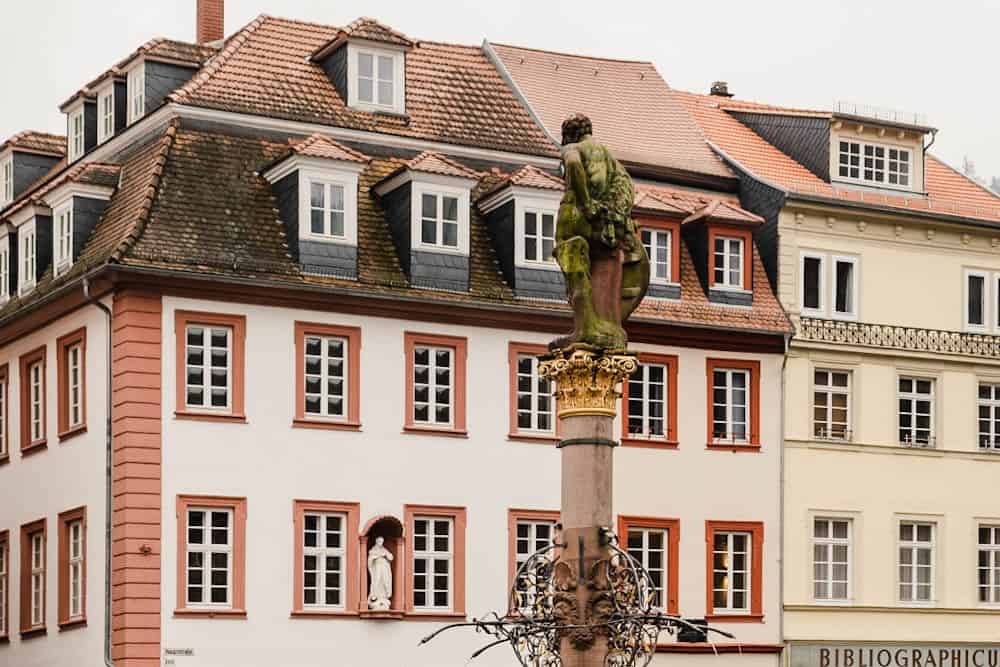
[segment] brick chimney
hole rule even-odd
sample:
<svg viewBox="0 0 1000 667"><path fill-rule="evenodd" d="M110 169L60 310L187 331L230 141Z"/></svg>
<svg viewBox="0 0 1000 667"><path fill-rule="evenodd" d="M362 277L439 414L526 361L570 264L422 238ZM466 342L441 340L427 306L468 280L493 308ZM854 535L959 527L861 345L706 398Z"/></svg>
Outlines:
<svg viewBox="0 0 1000 667"><path fill-rule="evenodd" d="M202 44L218 41L224 39L224 0L197 0L197 43Z"/></svg>
<svg viewBox="0 0 1000 667"><path fill-rule="evenodd" d="M729 92L728 83L724 81L716 81L711 84L710 95L729 98L733 97L733 94Z"/></svg>

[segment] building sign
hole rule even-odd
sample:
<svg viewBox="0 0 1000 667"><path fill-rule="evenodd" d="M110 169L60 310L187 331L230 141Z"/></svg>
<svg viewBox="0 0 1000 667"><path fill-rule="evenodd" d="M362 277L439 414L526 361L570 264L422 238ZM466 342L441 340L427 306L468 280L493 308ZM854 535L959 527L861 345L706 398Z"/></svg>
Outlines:
<svg viewBox="0 0 1000 667"><path fill-rule="evenodd" d="M985 645L969 644L799 644L790 644L790 667L1000 667L1000 644Z"/></svg>

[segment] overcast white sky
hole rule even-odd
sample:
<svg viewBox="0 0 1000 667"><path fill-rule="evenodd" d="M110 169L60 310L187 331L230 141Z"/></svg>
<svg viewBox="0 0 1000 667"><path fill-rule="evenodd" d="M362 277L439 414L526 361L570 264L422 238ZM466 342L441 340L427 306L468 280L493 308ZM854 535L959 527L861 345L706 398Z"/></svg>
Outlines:
<svg viewBox="0 0 1000 667"><path fill-rule="evenodd" d="M940 130L933 152L959 168L967 155L981 176L1000 176L1000 0L762 0L630 1L552 0L451 1L432 0L226 0L226 31L228 35L261 13L341 25L361 15L372 16L416 38L478 45L482 39L598 56L652 60L672 87L705 92L713 79L727 80L738 97L779 104L826 108L842 100L921 113ZM153 35L194 41L195 0L2 0L0 79L0 138L26 128L64 133L66 127L56 107L74 91Z"/></svg>

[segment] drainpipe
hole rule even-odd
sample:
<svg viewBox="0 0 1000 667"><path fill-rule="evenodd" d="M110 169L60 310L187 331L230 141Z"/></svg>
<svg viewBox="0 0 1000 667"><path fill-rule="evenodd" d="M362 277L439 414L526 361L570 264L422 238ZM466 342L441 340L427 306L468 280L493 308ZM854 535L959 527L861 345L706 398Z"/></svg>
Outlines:
<svg viewBox="0 0 1000 667"><path fill-rule="evenodd" d="M112 594L112 434L112 311L103 303L91 296L89 278L83 278L83 293L88 303L93 304L105 313L107 326L106 416L106 480L105 557L104 664L108 667L114 667L111 652L112 645L111 636L112 629L111 616Z"/></svg>
<svg viewBox="0 0 1000 667"><path fill-rule="evenodd" d="M781 395L780 408L781 430L781 445L779 449L779 464L780 468L779 491L779 529L780 533L779 552L779 613L778 617L779 639L780 643L785 645L784 624L785 556L785 507L784 503L786 478L785 474L786 402L787 387L786 382L786 369L788 357L789 345L793 334L785 334L784 353L781 370ZM782 652L782 665L790 665L790 658L786 645Z"/></svg>
<svg viewBox="0 0 1000 667"><path fill-rule="evenodd" d="M934 143L936 139L937 130L932 130L930 142L923 147L923 178L922 191L926 193L928 191L926 179L927 177L927 152Z"/></svg>

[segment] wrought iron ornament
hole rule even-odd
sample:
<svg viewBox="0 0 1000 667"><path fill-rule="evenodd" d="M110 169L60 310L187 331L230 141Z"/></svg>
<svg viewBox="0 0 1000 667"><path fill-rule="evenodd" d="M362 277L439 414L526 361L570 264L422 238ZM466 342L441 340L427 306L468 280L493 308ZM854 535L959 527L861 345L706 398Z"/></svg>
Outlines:
<svg viewBox="0 0 1000 667"><path fill-rule="evenodd" d="M445 631L456 628L470 627L489 636L491 641L471 655L472 660L493 647L509 644L521 667L562 667L560 647L564 638L576 649L583 650L593 646L598 636L607 637L608 650L604 660L605 667L646 667L652 660L661 633L672 635L685 628L698 632L711 631L731 639L731 634L694 624L680 617L666 614L655 608L656 589L651 577L639 562L618 546L617 537L605 528L609 557L594 564L589 572L581 571L585 564L557 561L558 551L566 545L555 543L532 554L517 570L510 592L507 612L503 616L493 611L487 618L446 625L420 641L420 645L429 642ZM575 592L579 585L592 588L584 623L577 622L579 601Z"/></svg>

